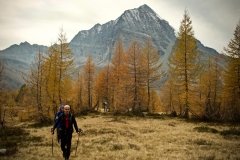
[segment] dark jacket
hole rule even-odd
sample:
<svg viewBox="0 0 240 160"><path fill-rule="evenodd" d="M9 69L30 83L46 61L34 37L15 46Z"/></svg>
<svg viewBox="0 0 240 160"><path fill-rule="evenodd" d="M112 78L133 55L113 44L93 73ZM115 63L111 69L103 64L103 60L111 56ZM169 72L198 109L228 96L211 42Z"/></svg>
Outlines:
<svg viewBox="0 0 240 160"><path fill-rule="evenodd" d="M64 113L63 111L58 111L55 116L54 121L55 124L58 120ZM56 128L60 128L61 127L59 122L56 127Z"/></svg>
<svg viewBox="0 0 240 160"><path fill-rule="evenodd" d="M65 122L66 116L65 114L61 114L61 115L57 120L54 125L53 130L58 127L61 129L59 130L66 131L69 133L70 131L72 134L73 130L73 125L77 133L79 131L76 121L75 117L70 112L68 116L69 119L68 124L69 122L68 126L69 126L66 130L66 124Z"/></svg>

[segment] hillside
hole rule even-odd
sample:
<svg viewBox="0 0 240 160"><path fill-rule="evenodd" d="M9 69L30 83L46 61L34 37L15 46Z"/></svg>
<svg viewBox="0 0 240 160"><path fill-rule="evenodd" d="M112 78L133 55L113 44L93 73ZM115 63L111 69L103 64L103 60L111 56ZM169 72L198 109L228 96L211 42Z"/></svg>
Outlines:
<svg viewBox="0 0 240 160"><path fill-rule="evenodd" d="M76 133L73 134L71 160L90 160L95 159L100 160L113 159L137 159L141 160L148 159L198 159L202 160L225 159L229 159L236 160L240 158L240 135L228 135L226 131L232 128L232 126L212 123L199 123L187 122L181 119L165 117L158 117L158 119L149 118L129 117L105 115L92 115L77 118L78 125L84 130L84 134L80 136L80 140L77 152L77 156L75 156L77 137ZM57 143L54 135L54 153L52 157L51 148L51 137L50 130L51 126L40 128L35 128L28 123L22 123L17 126L24 128L25 131L30 133L26 139L22 136L22 144L18 145L18 150L16 154L8 157L1 156L0 159L5 160L22 159L26 160L49 159L62 159L60 147ZM238 132L240 128L238 127Z"/></svg>

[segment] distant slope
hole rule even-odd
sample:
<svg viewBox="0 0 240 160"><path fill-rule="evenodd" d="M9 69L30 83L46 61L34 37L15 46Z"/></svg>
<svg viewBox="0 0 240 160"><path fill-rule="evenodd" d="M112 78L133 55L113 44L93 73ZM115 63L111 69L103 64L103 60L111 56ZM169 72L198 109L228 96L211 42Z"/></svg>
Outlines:
<svg viewBox="0 0 240 160"><path fill-rule="evenodd" d="M0 59L4 65L4 73L3 78L1 83L3 84L5 89L15 89L20 87L24 82L23 77L22 79L23 74L24 74L28 73L30 66L30 64L34 61L34 57L39 51L39 49L42 53L47 51L47 47L46 46L38 45L36 44L32 45L27 42L25 42L18 45L13 45L8 48L4 50L0 51Z"/></svg>

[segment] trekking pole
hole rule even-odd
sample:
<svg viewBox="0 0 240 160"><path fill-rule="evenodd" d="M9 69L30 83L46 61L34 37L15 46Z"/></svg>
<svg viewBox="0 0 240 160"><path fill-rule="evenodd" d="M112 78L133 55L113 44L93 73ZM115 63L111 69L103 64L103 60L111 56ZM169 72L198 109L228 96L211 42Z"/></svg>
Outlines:
<svg viewBox="0 0 240 160"><path fill-rule="evenodd" d="M78 137L77 144L76 148L75 155L76 156L78 144L79 142L79 137L80 133L78 133Z"/></svg>
<svg viewBox="0 0 240 160"><path fill-rule="evenodd" d="M52 134L52 157L53 155L53 135L55 134Z"/></svg>

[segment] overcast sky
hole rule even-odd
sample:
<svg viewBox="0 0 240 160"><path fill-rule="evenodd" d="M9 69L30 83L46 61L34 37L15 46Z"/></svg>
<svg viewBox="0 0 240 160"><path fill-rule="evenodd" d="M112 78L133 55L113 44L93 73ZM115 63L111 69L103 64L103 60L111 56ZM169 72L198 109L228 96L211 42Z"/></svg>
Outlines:
<svg viewBox="0 0 240 160"><path fill-rule="evenodd" d="M11 45L26 41L32 44L40 44L49 46L57 40L57 37L61 27L63 27L69 42L80 30L88 30L97 23L103 24L111 20L115 20L127 9L137 8L145 3L150 7L162 18L168 21L177 33L182 19L185 8L189 11L191 19L193 23L193 29L195 33L195 37L201 41L204 45L215 49L219 52L222 52L224 46L226 46L233 35L236 26L240 19L240 0L0 0L0 50L3 50Z"/></svg>

